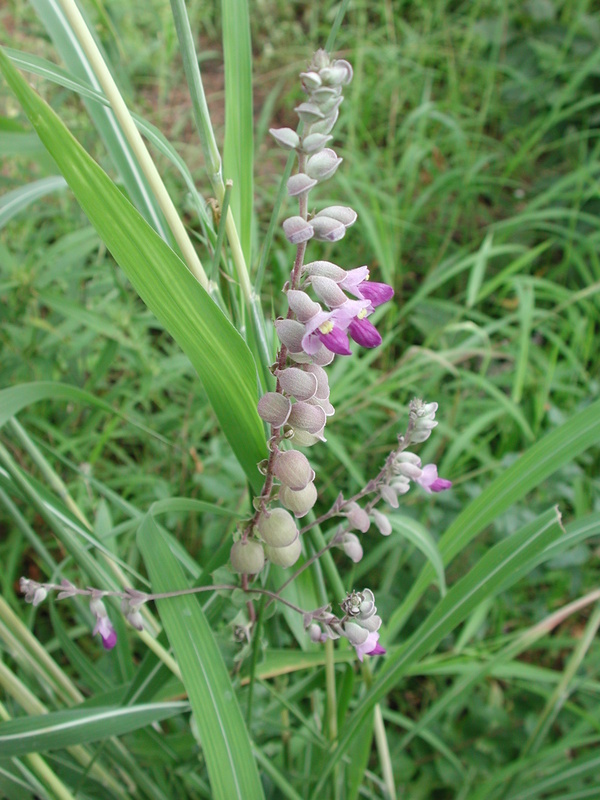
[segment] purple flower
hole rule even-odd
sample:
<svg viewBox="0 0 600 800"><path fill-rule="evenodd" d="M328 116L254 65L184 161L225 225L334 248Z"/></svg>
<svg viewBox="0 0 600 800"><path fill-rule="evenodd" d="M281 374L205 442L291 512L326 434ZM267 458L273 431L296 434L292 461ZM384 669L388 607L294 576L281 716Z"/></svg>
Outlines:
<svg viewBox="0 0 600 800"><path fill-rule="evenodd" d="M348 339L346 332L352 319L358 315L361 310L365 309L369 301L353 301L349 300L341 306L330 311L322 311L315 314L305 324L305 331L302 341L302 348L308 355L314 355L322 344L329 350L339 355L351 355Z"/></svg>
<svg viewBox="0 0 600 800"><path fill-rule="evenodd" d="M367 637L367 638L362 644L354 645L359 659L362 663L364 655L372 655L372 656L385 654L386 650L382 646L378 644L379 636L379 632L370 632Z"/></svg>
<svg viewBox="0 0 600 800"><path fill-rule="evenodd" d="M108 616L104 616L97 619L93 632L94 635L99 634L101 637L104 649L109 650L115 647L117 640L117 634Z"/></svg>
<svg viewBox="0 0 600 800"><path fill-rule="evenodd" d="M419 478L416 479L416 482L429 493L443 491L449 489L452 485L452 481L438 477L437 465L433 464L430 464L423 467L422 474Z"/></svg>
<svg viewBox="0 0 600 800"><path fill-rule="evenodd" d="M378 306L386 302L392 298L394 291L392 287L384 283L373 282L369 281L369 271L366 266L347 271L345 278L338 284L341 288L362 300L369 300L371 311Z"/></svg>
<svg viewBox="0 0 600 800"><path fill-rule="evenodd" d="M93 635L99 634L101 638L104 649L108 650L113 649L117 642L117 634L107 614L106 608L101 598L101 593L99 592L92 595L90 603L90 609L96 620L96 623L93 630Z"/></svg>
<svg viewBox="0 0 600 800"><path fill-rule="evenodd" d="M366 318L368 314L367 309L362 309L350 322L348 326L348 332L353 340L362 347L369 348L374 348L380 345L382 341L381 336L373 324Z"/></svg>

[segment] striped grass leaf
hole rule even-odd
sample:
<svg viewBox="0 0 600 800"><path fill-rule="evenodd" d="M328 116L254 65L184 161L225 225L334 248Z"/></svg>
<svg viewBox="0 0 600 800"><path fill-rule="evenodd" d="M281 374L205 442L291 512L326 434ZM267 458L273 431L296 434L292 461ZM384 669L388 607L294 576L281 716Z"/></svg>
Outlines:
<svg viewBox="0 0 600 800"><path fill-rule="evenodd" d="M520 458L493 481L455 520L441 538L438 547L446 566L489 524L553 473L600 440L600 401L596 401L528 449ZM431 564L426 564L404 600L389 621L388 634L394 637L400 630L433 577L434 573Z"/></svg>
<svg viewBox="0 0 600 800"><path fill-rule="evenodd" d="M312 796L318 798L333 767L343 757L355 736L360 734L361 727L373 708L408 672L411 666L435 647L447 635L463 622L482 601L508 588L527 573L535 563L540 553L552 542L564 533L556 508L551 510L489 550L470 572L450 588L421 625L404 645L388 659L381 675L361 701L348 721L337 747L331 751Z"/></svg>
<svg viewBox="0 0 600 800"><path fill-rule="evenodd" d="M23 718L0 723L0 748L3 757L14 757L31 753L62 749L129 733L161 720L189 711L189 705L185 702L165 702L123 707L76 708Z"/></svg>
<svg viewBox="0 0 600 800"><path fill-rule="evenodd" d="M231 207L238 230L246 264L250 264L251 252L251 235L253 200L253 169L254 149L252 93L252 58L249 13L247 0L222 0L223 42L225 69L225 123L224 168L225 177L233 181Z"/></svg>
<svg viewBox="0 0 600 800"><path fill-rule="evenodd" d="M44 144L56 162L86 214L140 296L186 353L197 371L223 430L253 488L258 492L263 483L255 465L266 456L264 429L256 410L257 395L256 370L252 356L244 341L175 254L142 218L115 185L72 136L55 113L32 89L1 51L0 68Z"/></svg>
<svg viewBox="0 0 600 800"><path fill-rule="evenodd" d="M198 729L214 798L218 800L251 800L264 798L259 776L248 733L225 665L208 623L196 596L185 595L156 601L158 610L178 662ZM157 593L188 588L183 573L167 542L151 516L147 516L138 532L138 545L149 573L153 591Z"/></svg>

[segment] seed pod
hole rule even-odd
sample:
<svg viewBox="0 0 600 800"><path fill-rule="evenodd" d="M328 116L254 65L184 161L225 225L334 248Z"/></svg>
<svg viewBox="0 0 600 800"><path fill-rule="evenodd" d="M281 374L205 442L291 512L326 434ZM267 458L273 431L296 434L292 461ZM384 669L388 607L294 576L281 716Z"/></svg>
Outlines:
<svg viewBox="0 0 600 800"><path fill-rule="evenodd" d="M299 536L293 543L285 547L271 547L265 544L265 551L268 558L273 564L286 568L294 565L300 556L301 552L301 544Z"/></svg>
<svg viewBox="0 0 600 800"><path fill-rule="evenodd" d="M259 542L251 540L244 541L239 541L234 543L231 550L230 557L232 567L235 572L242 574L257 574L263 569L265 561L265 553L263 547Z"/></svg>
<svg viewBox="0 0 600 800"><path fill-rule="evenodd" d="M303 490L298 491L294 491L285 486L281 487L279 493L279 500L284 506L294 513L295 517L300 518L306 515L316 502L317 498L317 492L314 483L310 482Z"/></svg>
<svg viewBox="0 0 600 800"><path fill-rule="evenodd" d="M288 512L281 508L275 508L267 512L263 512L259 517L257 523L257 527L261 537L268 546L279 548L289 546L295 541L298 536L298 531L294 519Z"/></svg>
<svg viewBox="0 0 600 800"><path fill-rule="evenodd" d="M295 491L299 491L303 489L314 479L315 475L306 457L302 454L293 450L283 452L279 452L275 460L273 468L273 472L276 478L291 489Z"/></svg>

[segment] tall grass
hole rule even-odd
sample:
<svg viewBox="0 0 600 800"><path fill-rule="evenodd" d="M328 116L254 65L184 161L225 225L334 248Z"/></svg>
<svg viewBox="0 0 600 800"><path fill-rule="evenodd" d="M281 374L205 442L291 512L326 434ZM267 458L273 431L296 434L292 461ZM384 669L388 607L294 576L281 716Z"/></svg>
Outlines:
<svg viewBox="0 0 600 800"><path fill-rule="evenodd" d="M278 222L292 207L278 192L286 158L266 140L269 125L291 125L298 73L328 36L340 7L330 3L300 6L260 0L232 17L231 4L172 3L188 16L210 119L190 73L196 66L189 40L182 50L169 4L84 4L82 8L212 283L206 295L189 274L158 203L63 23L59 3L37 0L0 9L5 78L0 96L0 509L0 646L0 793L8 797L254 797L569 798L597 796L599 681L597 587L599 388L598 64L600 17L591 3L350 3L334 50L356 70L336 130L344 167L318 194L318 209L342 201L359 211L359 221L335 247L313 244L312 257L332 258L347 268L367 263L376 279L395 284L396 303L375 318L385 346L333 364L330 377L335 414L324 446L311 450L324 511L341 491L352 494L377 470L405 424L406 402L415 395L440 402L439 428L418 454L454 482L453 490L428 501L409 493L387 538L363 536L365 558L350 571L340 555L291 588L298 599L369 585L376 591L388 655L359 670L352 650L337 648L333 670L322 647L310 644L296 618L263 609L257 635L245 646L233 637L243 600L216 592L150 609L141 638L111 610L120 640L116 650L99 655L85 602L50 602L33 609L18 595L18 577L143 588L228 583L226 565L236 520L248 513L253 466L264 454L261 424L254 412L257 380L267 388L274 345L269 319L282 311L281 289L292 259ZM225 189L222 179L234 178L227 228L214 210ZM47 99L56 116L46 110L10 67L16 65ZM211 129L224 160L220 177L209 159ZM264 246L275 206L274 239ZM336 726L326 703L337 700ZM20 109L28 111L44 145ZM61 120L84 146L74 145Z"/></svg>

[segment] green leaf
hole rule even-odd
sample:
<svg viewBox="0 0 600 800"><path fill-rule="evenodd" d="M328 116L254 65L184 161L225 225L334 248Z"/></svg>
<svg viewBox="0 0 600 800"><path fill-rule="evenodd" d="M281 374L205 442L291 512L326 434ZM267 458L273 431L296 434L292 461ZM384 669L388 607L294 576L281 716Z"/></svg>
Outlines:
<svg viewBox="0 0 600 800"><path fill-rule="evenodd" d="M443 562L435 541L427 529L417 521L407 516L400 516L391 514L389 518L392 528L409 541L422 552L429 561L435 572L441 595L443 596L446 591L446 586Z"/></svg>
<svg viewBox="0 0 600 800"><path fill-rule="evenodd" d="M199 732L212 790L214 800L265 800L250 741L229 675L211 630L196 595L185 595L156 601L158 610L179 665ZM158 593L188 588L180 567L152 517L148 515L138 531L138 545L146 564L154 592Z"/></svg>
<svg viewBox="0 0 600 800"><path fill-rule="evenodd" d="M189 705L185 702L164 702L122 707L77 708L18 719L0 723L0 749L3 757L12 757L24 755L28 753L60 749L122 735L189 710Z"/></svg>
<svg viewBox="0 0 600 800"><path fill-rule="evenodd" d="M84 211L144 302L163 324L188 356L198 373L223 430L255 491L260 491L262 480L255 465L266 456L266 448L263 425L257 413L257 378L253 357L242 338L186 268L181 260L143 219L109 178L72 136L54 112L32 89L0 50L0 68L19 100L45 146L53 157Z"/></svg>
<svg viewBox="0 0 600 800"><path fill-rule="evenodd" d="M252 77L252 58L249 13L247 0L222 0L223 42L225 69L225 115L224 176L233 181L231 208L240 236L240 240L246 263L250 263L251 251L251 232L253 201L253 163L254 149L253 138Z"/></svg>
<svg viewBox="0 0 600 800"><path fill-rule="evenodd" d="M5 194L0 199L0 229L2 229L13 217L38 199L56 191L64 189L66 184L63 178L59 176L51 176L30 183Z"/></svg>
<svg viewBox="0 0 600 800"><path fill-rule="evenodd" d="M338 760L342 757L374 706L388 693L409 670L411 665L424 656L463 621L483 600L509 587L530 570L537 560L540 553L552 542L564 533L556 508L551 510L489 550L470 572L448 590L426 619L405 644L392 656L388 658L382 674L359 704L347 724L337 747L332 751L313 794L313 798L318 798L328 776Z"/></svg>
<svg viewBox="0 0 600 800"><path fill-rule="evenodd" d="M549 476L600 440L600 401L596 401L531 447L512 465L500 475L457 517L437 544L446 566L489 524ZM397 635L432 579L435 572L430 564L426 564L401 605L395 612L388 623L388 633L390 637Z"/></svg>

